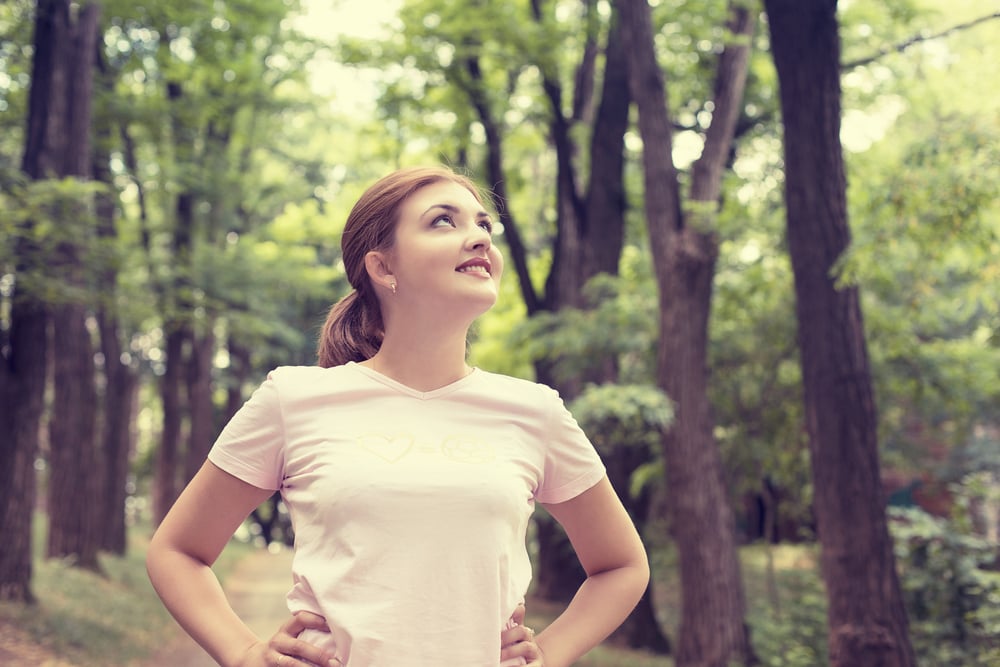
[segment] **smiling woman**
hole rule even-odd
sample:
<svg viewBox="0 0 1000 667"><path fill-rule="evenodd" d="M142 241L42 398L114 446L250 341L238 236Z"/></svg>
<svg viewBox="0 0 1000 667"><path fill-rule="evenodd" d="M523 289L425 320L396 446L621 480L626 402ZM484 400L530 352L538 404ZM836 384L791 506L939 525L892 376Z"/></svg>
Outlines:
<svg viewBox="0 0 1000 667"><path fill-rule="evenodd" d="M570 665L619 626L645 591L649 572L642 543L609 482L598 454L552 388L470 367L465 359L467 329L496 302L504 262L491 237L492 220L475 183L445 168L427 167L400 170L371 185L350 212L342 238L342 256L353 291L332 307L319 344L319 366L276 368L224 429L203 466L157 530L147 556L150 578L172 615L221 665L435 666L445 664L486 667ZM258 639L231 610L209 567L248 512L275 491L279 490L292 516L296 532L293 585L287 596L290 618L269 641ZM536 502L540 502L566 530L588 577L567 609L539 635L523 625L531 565L526 548L526 531Z"/></svg>
<svg viewBox="0 0 1000 667"><path fill-rule="evenodd" d="M369 251L365 257L366 273L377 290L392 287L392 298L385 299L386 291L381 291L380 308L385 324L385 336L378 354L370 361L376 364L393 355L397 346L405 356L420 336L435 338L435 346L450 351L456 342L441 339L441 331L449 331L463 338L473 320L494 305L503 268L502 255L492 243L491 234L492 224L479 196L465 184L446 180L428 184L412 194L400 207L392 245L386 249ZM402 340L397 341L390 337L393 332L403 333ZM391 326L396 322L405 322L405 326Z"/></svg>

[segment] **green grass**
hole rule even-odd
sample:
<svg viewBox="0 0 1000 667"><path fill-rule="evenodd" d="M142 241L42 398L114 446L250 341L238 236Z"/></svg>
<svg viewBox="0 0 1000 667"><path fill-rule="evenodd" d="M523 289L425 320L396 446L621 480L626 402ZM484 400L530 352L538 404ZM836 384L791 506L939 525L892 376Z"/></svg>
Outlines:
<svg viewBox="0 0 1000 667"><path fill-rule="evenodd" d="M150 531L149 526L137 526L130 530L129 551L124 557L101 555L102 574L81 570L57 560L35 559L32 586L37 602L34 606L0 602L0 621L7 621L26 633L34 643L62 660L83 667L91 665L124 665L149 655L165 643L164 628L173 633L172 622L149 583L145 570L144 557ZM223 577L234 563L252 547L234 542L225 551L215 569ZM36 554L42 554L41 537L36 536ZM44 536L44 525L41 521L36 524L36 533Z"/></svg>

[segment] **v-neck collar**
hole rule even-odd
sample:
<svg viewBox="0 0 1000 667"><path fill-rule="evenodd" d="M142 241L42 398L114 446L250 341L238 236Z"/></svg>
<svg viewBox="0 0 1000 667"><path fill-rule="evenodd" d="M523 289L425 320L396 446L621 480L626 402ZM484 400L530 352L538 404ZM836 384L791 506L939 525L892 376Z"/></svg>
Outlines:
<svg viewBox="0 0 1000 667"><path fill-rule="evenodd" d="M428 391L420 391L393 379L367 366L352 361L345 364L370 378L402 394L421 400L431 400L454 392L460 389L478 375L478 369L474 366L467 375L441 387Z"/></svg>

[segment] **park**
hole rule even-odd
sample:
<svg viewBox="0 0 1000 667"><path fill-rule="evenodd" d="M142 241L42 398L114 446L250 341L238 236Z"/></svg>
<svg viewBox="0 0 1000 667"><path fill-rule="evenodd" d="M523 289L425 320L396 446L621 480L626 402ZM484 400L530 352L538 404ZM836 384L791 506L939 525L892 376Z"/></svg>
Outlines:
<svg viewBox="0 0 1000 667"><path fill-rule="evenodd" d="M992 667L1000 664L1000 95L994 79L1000 52L1000 6L978 0L877 2L858 0L392 0L215 0L7 0L0 13L0 664L157 666L214 664L176 626L150 584L144 560L154 531L202 466L221 431L275 367L317 365L317 343L328 308L352 289L340 243L353 204L373 181L401 167L441 164L481 185L505 269L495 305L472 325L465 346L470 367L552 386L587 435L643 543L653 576L625 623L577 663L583 667ZM262 638L280 624L296 531L277 491L249 515L212 567L241 614L256 617ZM532 570L526 620L541 633L572 600L587 577L561 525L539 503L526 530Z"/></svg>

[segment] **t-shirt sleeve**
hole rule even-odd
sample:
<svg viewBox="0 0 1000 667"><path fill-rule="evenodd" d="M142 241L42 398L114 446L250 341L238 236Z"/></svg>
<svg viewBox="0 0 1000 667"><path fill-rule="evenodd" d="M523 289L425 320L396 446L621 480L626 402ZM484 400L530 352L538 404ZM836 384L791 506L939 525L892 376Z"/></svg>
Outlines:
<svg viewBox="0 0 1000 667"><path fill-rule="evenodd" d="M547 421L543 433L546 454L542 481L535 493L535 499L544 504L553 504L568 501L597 484L606 474L605 467L596 450L567 408L556 391L543 385L539 385L542 389Z"/></svg>
<svg viewBox="0 0 1000 667"><path fill-rule="evenodd" d="M278 391L273 371L227 424L209 452L208 459L219 468L252 485L263 489L278 490L282 485L284 462L284 428Z"/></svg>

